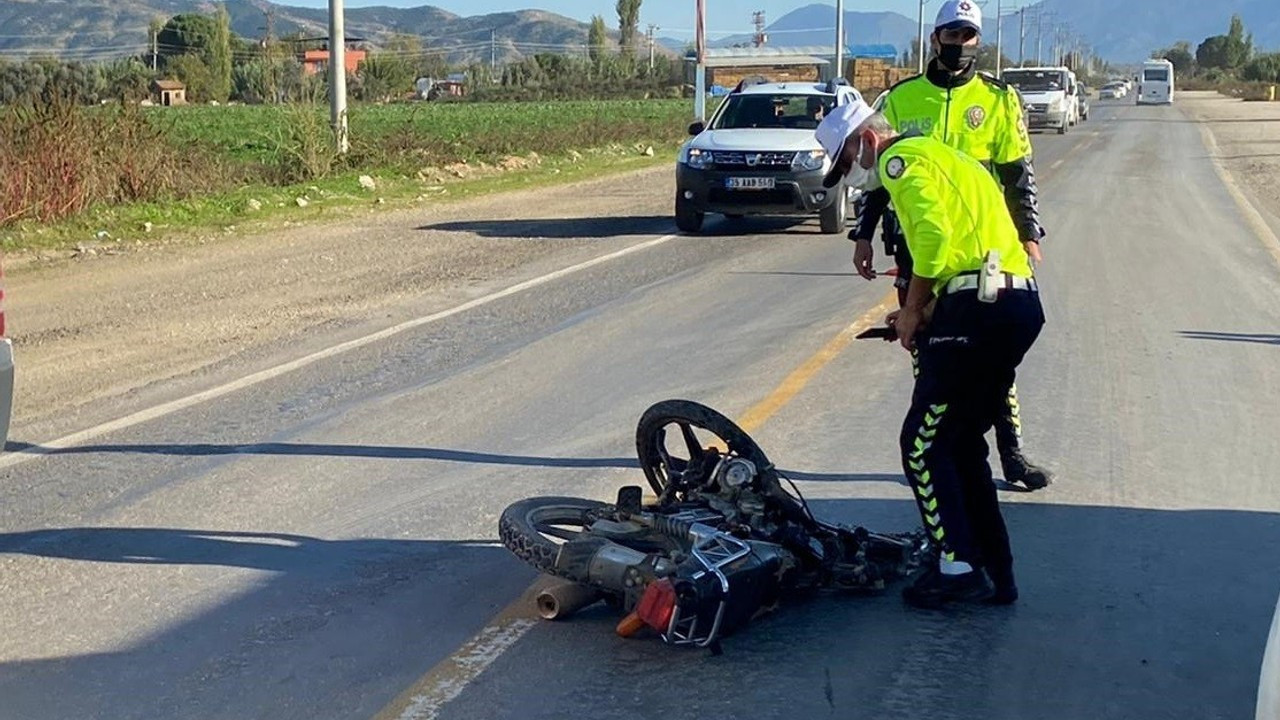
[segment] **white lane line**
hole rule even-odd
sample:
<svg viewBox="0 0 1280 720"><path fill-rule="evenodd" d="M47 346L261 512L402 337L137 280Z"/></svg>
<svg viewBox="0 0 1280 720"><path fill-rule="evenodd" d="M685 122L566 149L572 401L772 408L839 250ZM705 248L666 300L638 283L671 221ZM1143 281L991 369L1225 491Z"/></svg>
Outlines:
<svg viewBox="0 0 1280 720"><path fill-rule="evenodd" d="M1065 162L1065 158L1060 158L1050 165L1050 170L1055 170L1061 166Z"/></svg>
<svg viewBox="0 0 1280 720"><path fill-rule="evenodd" d="M313 364L372 344L405 332L494 302L582 271L670 241L681 235L669 234L524 281L449 309L412 319L384 329L251 374L219 386L142 410L35 446L0 456L0 469L9 468L110 433L163 417L171 414L278 377Z"/></svg>
<svg viewBox="0 0 1280 720"><path fill-rule="evenodd" d="M1265 219L1247 196L1219 158L1221 154L1221 150L1207 123L1200 123L1199 128L1202 140L1210 155L1211 165L1239 208L1244 218L1245 222L1270 253L1277 264L1280 265L1280 240Z"/></svg>

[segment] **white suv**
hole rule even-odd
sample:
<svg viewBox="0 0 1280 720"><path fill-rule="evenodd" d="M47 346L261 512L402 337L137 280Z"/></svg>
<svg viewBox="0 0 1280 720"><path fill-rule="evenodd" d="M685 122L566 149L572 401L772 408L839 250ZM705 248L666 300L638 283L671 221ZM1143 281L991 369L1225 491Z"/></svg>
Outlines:
<svg viewBox="0 0 1280 720"><path fill-rule="evenodd" d="M852 190L842 185L830 191L821 184L832 163L815 139L815 129L823 116L837 106L862 98L858 91L841 78L824 83L772 83L760 78L743 79L705 123L696 122L689 127L692 137L681 149L677 166L675 217L678 229L691 233L701 230L706 212L715 212L734 218L746 215L819 215L823 233L838 233L845 227Z"/></svg>

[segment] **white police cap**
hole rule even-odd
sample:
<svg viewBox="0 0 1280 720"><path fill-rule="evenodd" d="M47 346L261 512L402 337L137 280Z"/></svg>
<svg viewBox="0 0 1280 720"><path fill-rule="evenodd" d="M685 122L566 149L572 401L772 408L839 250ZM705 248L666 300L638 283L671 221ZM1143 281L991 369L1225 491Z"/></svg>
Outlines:
<svg viewBox="0 0 1280 720"><path fill-rule="evenodd" d="M969 27L981 34L982 28L982 15L980 7L972 0L947 0L940 8L935 21L935 30L944 29L954 29L962 27Z"/></svg>

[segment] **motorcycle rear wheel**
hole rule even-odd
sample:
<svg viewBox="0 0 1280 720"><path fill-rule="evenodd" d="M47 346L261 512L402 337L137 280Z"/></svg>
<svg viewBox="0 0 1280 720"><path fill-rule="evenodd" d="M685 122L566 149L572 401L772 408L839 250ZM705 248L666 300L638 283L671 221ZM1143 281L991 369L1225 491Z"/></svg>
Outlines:
<svg viewBox="0 0 1280 720"><path fill-rule="evenodd" d="M516 502L506 508L500 517L499 532L501 542L518 557L541 572L578 582L584 582L586 578L571 577L569 573L558 571L556 565L561 543L582 534L594 521L593 513L607 507L605 503L593 500L569 497L546 496L530 498Z"/></svg>

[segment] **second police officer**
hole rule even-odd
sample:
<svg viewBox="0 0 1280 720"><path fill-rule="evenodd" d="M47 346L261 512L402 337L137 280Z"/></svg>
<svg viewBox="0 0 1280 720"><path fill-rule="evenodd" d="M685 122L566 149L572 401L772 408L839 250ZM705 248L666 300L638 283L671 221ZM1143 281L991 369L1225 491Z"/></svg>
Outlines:
<svg viewBox="0 0 1280 720"><path fill-rule="evenodd" d="M981 9L971 0L947 0L939 10L931 40L933 55L925 73L894 85L876 105L897 132L930 136L976 159L993 172L1001 184L1007 206L1029 258L1040 262L1039 240L1046 234L1040 224L1031 146L1018 93L1014 88L976 69L982 22ZM850 237L856 242L853 261L858 273L868 279L874 278L872 241L876 226L882 222L886 251L894 255L898 270L899 305L904 302L913 264L886 192L881 189L864 194L858 205L857 220ZM1022 451L1020 409L1015 385L1008 388L1005 410L995 424L996 442L1005 479L1036 490L1051 483L1051 473L1027 461Z"/></svg>

